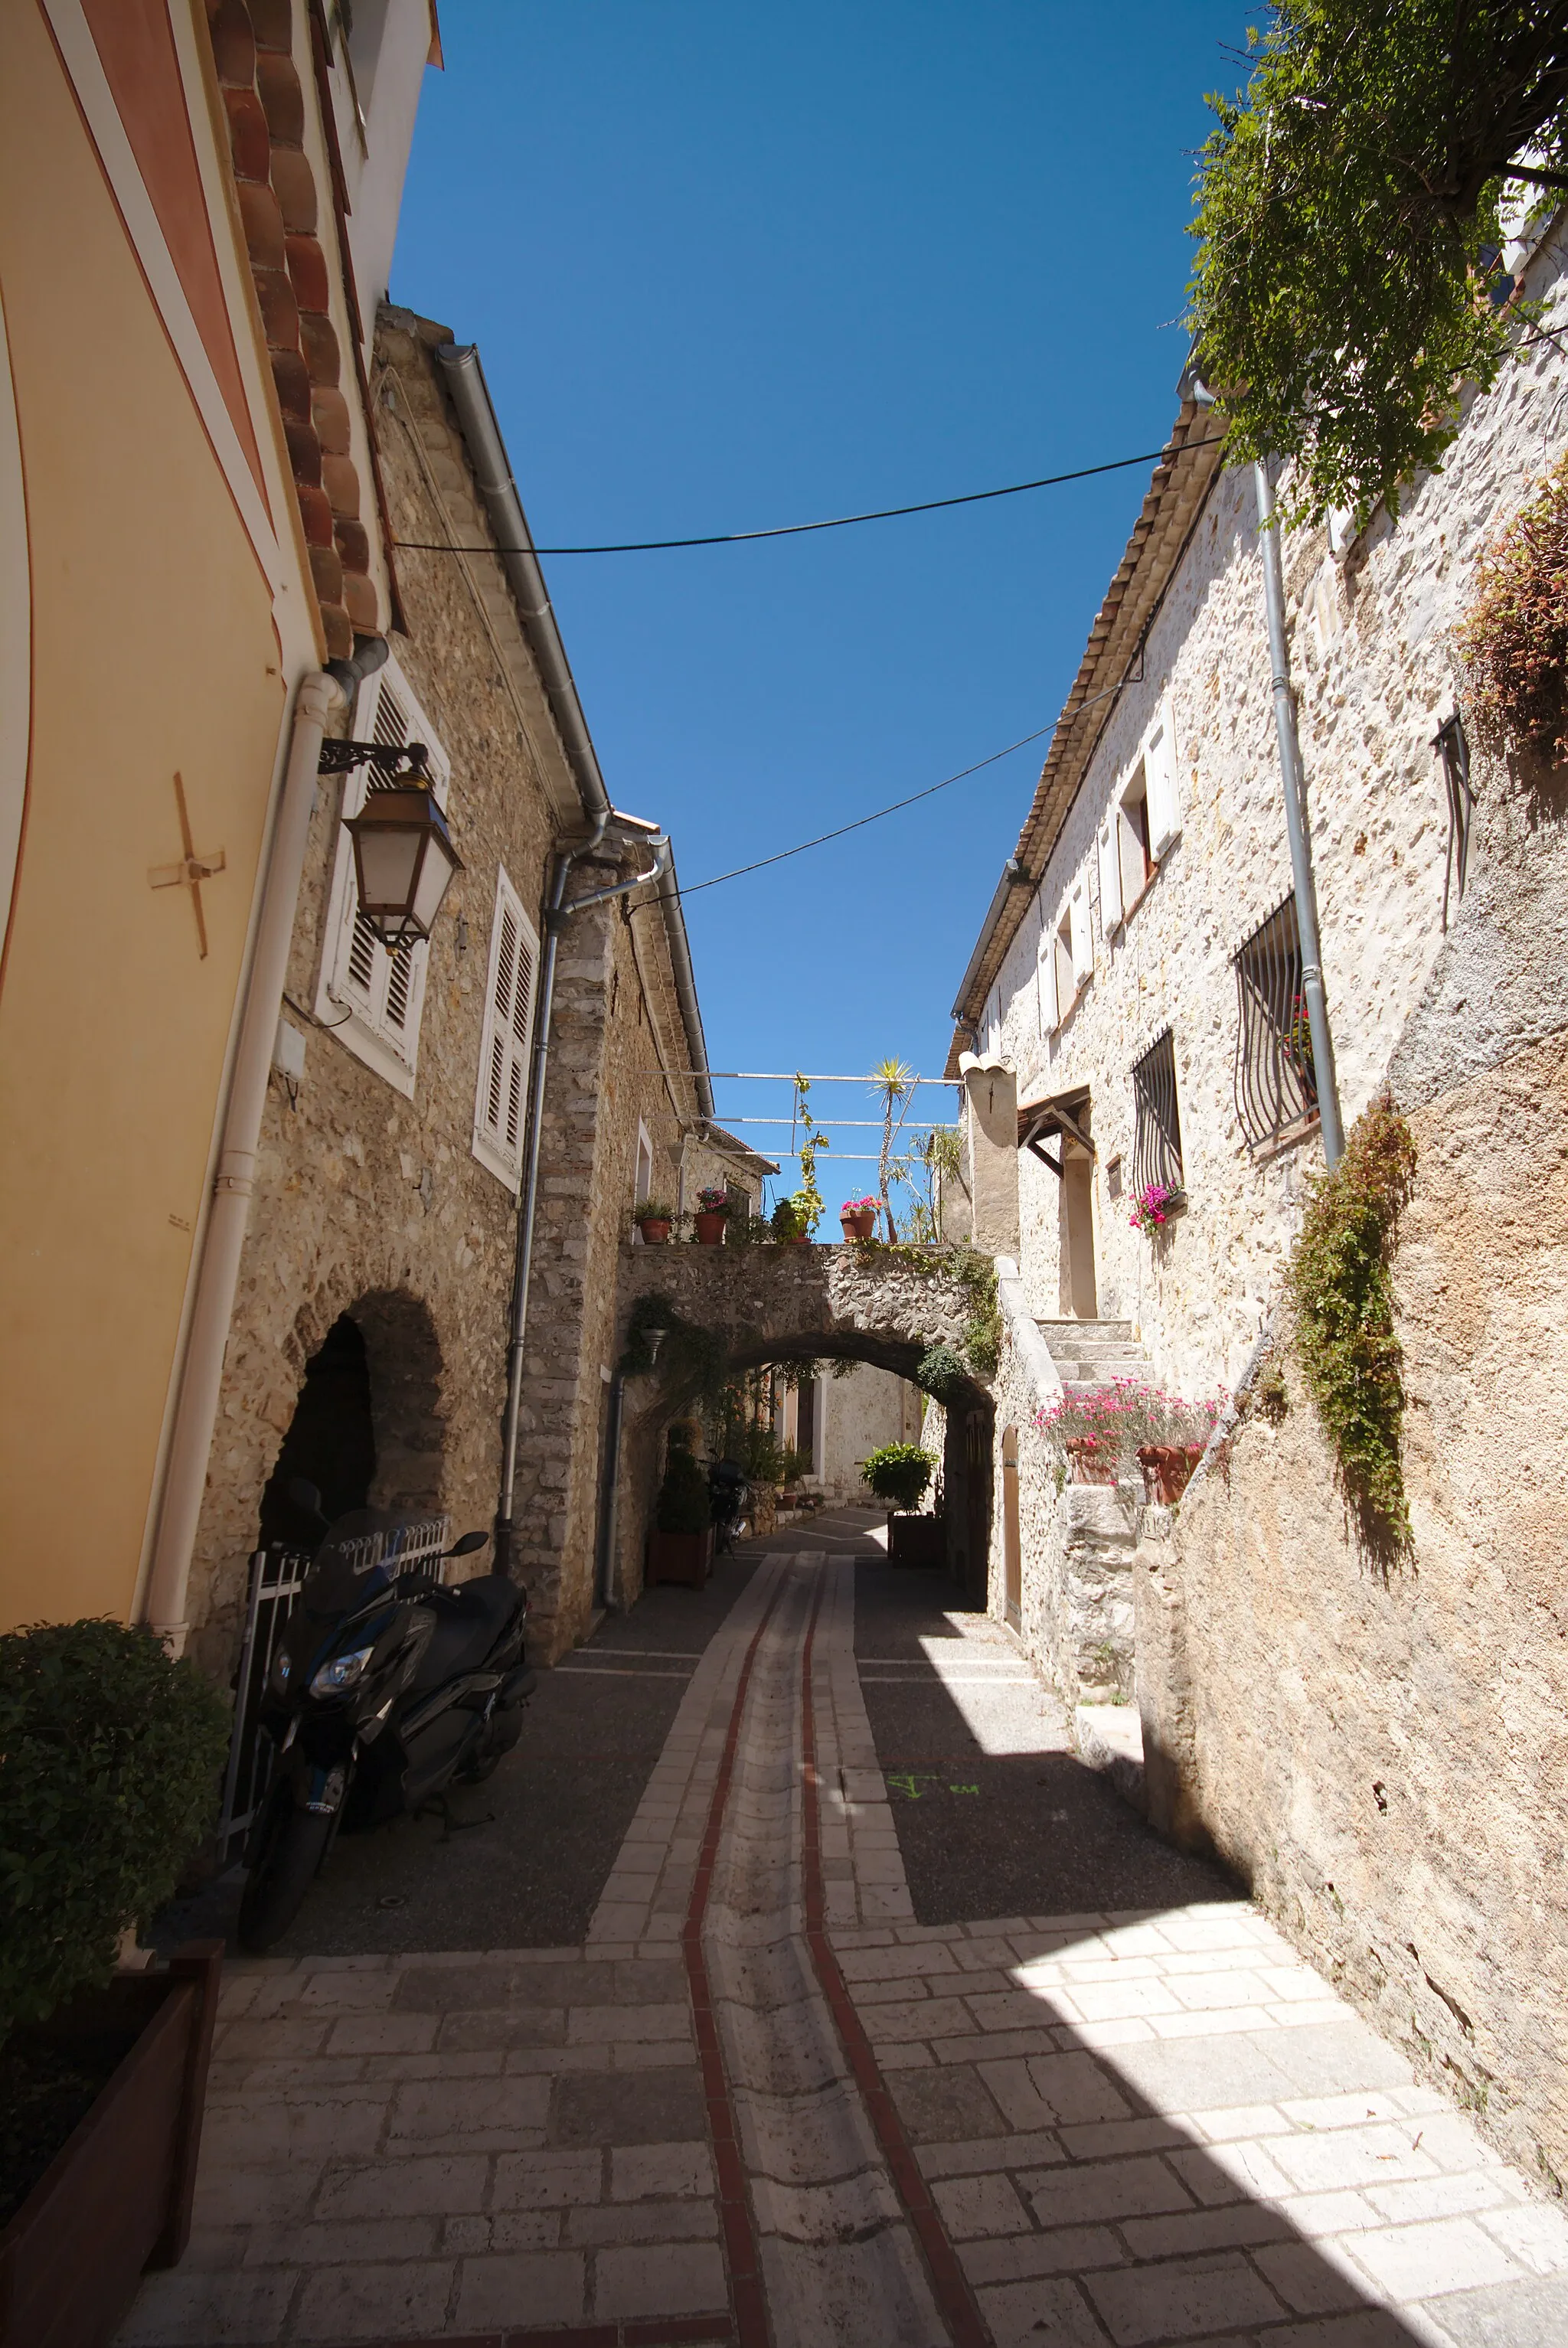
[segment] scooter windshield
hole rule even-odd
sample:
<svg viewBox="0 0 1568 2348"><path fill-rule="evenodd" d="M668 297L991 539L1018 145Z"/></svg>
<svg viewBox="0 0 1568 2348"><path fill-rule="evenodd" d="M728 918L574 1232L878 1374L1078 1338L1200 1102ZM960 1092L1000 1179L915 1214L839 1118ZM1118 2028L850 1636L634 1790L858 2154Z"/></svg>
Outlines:
<svg viewBox="0 0 1568 2348"><path fill-rule="evenodd" d="M334 1522L319 1548L301 1593L302 1609L318 1621L330 1622L356 1612L390 1585L399 1567L398 1554L405 1528L403 1519L382 1510L365 1509L347 1512Z"/></svg>

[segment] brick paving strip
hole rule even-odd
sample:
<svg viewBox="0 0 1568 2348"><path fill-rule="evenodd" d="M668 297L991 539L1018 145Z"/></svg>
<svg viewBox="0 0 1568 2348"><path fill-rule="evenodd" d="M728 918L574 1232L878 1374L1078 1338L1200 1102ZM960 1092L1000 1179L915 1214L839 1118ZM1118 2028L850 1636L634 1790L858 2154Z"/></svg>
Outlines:
<svg viewBox="0 0 1568 2348"><path fill-rule="evenodd" d="M582 1945L569 1949L250 1963L227 1982L191 2250L181 2270L145 2285L121 2348L217 2348L217 2343L398 2343L400 2348L667 2348L723 2341L742 2348L1138 2348L1224 2342L1228 2348L1556 2348L1568 2339L1568 2227L1370 2032L1247 1903L918 1926L852 1656L853 1565L777 1555L761 1566L697 1665ZM996 1627L973 1618L961 1635L989 1654Z"/></svg>

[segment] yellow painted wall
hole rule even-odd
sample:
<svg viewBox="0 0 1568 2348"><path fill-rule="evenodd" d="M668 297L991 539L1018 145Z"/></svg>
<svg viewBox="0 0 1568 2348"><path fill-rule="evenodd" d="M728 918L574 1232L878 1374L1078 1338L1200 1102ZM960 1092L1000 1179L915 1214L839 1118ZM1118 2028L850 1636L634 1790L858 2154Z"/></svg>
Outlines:
<svg viewBox="0 0 1568 2348"><path fill-rule="evenodd" d="M231 499L58 66L33 9L0 10L0 266L26 480L33 600L34 700L30 790L0 1023L0 1624L130 1610L279 740L284 696L269 590ZM211 952L201 961L189 891L150 888L148 870L181 854L172 775L183 774L196 850L222 848L228 869L203 890Z"/></svg>

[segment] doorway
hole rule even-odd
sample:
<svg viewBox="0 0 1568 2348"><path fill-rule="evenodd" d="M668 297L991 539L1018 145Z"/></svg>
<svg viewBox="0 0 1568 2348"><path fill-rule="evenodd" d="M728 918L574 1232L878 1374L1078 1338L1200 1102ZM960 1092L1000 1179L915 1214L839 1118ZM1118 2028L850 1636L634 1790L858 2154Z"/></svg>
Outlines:
<svg viewBox="0 0 1568 2348"><path fill-rule="evenodd" d="M332 1325L319 1351L307 1362L303 1385L274 1468L263 1493L260 1516L260 1546L314 1550L321 1532L315 1519L289 1498L289 1484L297 1478L314 1483L321 1492L323 1510L329 1520L349 1510L365 1507L377 1467L367 1348L359 1324L345 1313Z"/></svg>
<svg viewBox="0 0 1568 2348"><path fill-rule="evenodd" d="M1085 1320L1098 1318L1098 1295L1095 1264L1093 1203L1093 1163L1087 1151L1064 1137L1062 1148L1061 1218L1061 1307L1064 1313Z"/></svg>
<svg viewBox="0 0 1568 2348"><path fill-rule="evenodd" d="M1004 1430L1002 1447L1003 1481L1003 1527L1005 1578L1005 1616L1009 1627L1021 1629L1021 1537L1019 1492L1018 1429L1011 1425Z"/></svg>

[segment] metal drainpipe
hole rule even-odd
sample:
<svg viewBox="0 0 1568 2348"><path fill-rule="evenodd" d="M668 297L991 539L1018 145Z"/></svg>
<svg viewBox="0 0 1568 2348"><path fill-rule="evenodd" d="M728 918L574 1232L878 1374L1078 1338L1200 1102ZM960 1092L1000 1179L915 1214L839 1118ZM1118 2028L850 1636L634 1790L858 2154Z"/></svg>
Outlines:
<svg viewBox="0 0 1568 2348"><path fill-rule="evenodd" d="M203 1241L147 1583L137 1612L178 1653L185 1645L187 1592L254 1181L256 1156L316 787L324 730L363 676L386 661L387 645L378 638L360 640L355 664L338 664L340 674L316 671L303 678L295 697L289 753L267 866L208 1220Z"/></svg>
<svg viewBox="0 0 1568 2348"><path fill-rule="evenodd" d="M1305 814L1305 785L1285 631L1281 534L1267 462L1258 461L1253 469L1264 576L1274 705L1303 971L1302 986L1307 1007L1326 1166L1332 1170L1343 1154L1344 1139L1332 1039L1322 973L1320 942L1311 847Z"/></svg>
<svg viewBox="0 0 1568 2348"><path fill-rule="evenodd" d="M600 845L614 812L607 807L596 818L588 840L557 858L545 913L545 940L540 1003L537 1014L521 1202L518 1223L504 1414L502 1473L495 1529L495 1570L511 1571L515 1533L513 1512L523 1364L554 982L560 932L571 918L586 909L626 894L664 874L671 856L668 837L655 834L645 841L655 851L653 866L630 879L566 902L563 895L572 866Z"/></svg>

